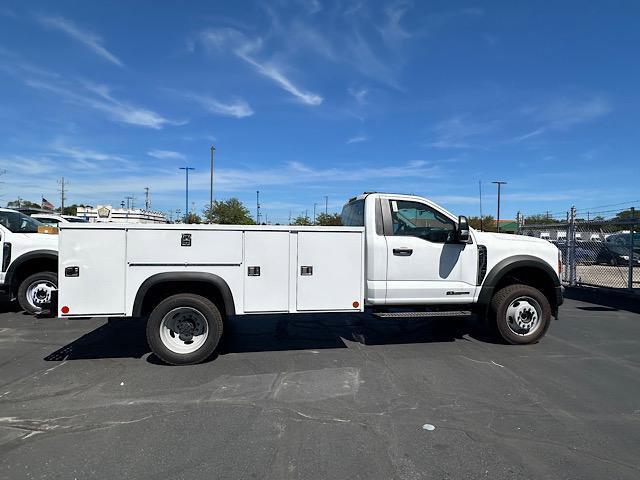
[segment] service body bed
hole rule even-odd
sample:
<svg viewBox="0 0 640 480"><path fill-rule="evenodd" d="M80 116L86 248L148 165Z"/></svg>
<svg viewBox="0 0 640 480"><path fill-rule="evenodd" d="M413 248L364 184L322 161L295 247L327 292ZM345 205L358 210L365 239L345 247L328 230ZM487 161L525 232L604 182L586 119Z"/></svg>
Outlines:
<svg viewBox="0 0 640 480"><path fill-rule="evenodd" d="M364 306L364 227L251 226L217 225L139 225L111 224L60 224L59 247L59 281L58 312L61 317L88 316L134 316L136 298L149 282L161 275L165 278L190 272L224 281L232 298L234 314L283 312L362 311Z"/></svg>

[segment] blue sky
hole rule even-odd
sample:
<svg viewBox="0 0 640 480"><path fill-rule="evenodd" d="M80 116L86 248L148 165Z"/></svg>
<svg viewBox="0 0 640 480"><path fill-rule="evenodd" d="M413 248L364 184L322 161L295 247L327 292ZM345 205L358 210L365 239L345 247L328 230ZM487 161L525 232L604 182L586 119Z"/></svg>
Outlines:
<svg viewBox="0 0 640 480"><path fill-rule="evenodd" d="M240 197L254 211L256 189L269 220L283 222L318 203L321 211L327 194L331 211L339 211L346 198L366 190L394 191L428 196L458 214L478 214L478 180L484 181L483 209L495 213L495 188L489 182L504 179L503 217L513 217L518 210L528 213L565 211L573 203L580 208L638 200L639 161L640 4L636 2L458 2L446 1L382 2L293 0L262 2L2 2L0 12L0 167L8 172L0 178L0 203L19 196L38 201L41 195L59 205L57 178L68 179L68 203L117 204L131 194L141 206L145 187L150 187L153 208L164 211L184 209L184 173L177 168L187 165L195 167L190 180L190 200L199 212L209 197L209 146L216 144L216 198Z"/></svg>

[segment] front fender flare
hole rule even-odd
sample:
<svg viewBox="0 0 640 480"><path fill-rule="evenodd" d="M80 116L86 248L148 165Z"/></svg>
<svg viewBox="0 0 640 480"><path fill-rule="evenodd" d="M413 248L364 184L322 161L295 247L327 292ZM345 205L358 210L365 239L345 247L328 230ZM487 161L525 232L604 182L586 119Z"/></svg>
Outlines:
<svg viewBox="0 0 640 480"><path fill-rule="evenodd" d="M561 291L561 285L558 276L552 267L546 262L537 257L526 255L516 255L502 260L495 265L486 276L481 288L477 303L477 305L486 311L493 296L495 288L504 277L510 272L518 268L526 267L539 269L547 276L550 283L556 292ZM562 296L556 302L555 308L562 303Z"/></svg>
<svg viewBox="0 0 640 480"><path fill-rule="evenodd" d="M12 285L17 271L19 271L20 267L28 261L42 259L52 260L58 263L58 251L42 249L40 250L34 250L22 254L10 263L5 276L5 284Z"/></svg>

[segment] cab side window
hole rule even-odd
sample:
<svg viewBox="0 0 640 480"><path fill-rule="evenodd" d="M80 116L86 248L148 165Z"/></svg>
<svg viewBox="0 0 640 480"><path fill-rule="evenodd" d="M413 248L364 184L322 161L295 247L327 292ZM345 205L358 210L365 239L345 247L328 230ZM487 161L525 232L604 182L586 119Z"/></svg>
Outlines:
<svg viewBox="0 0 640 480"><path fill-rule="evenodd" d="M445 243L453 240L455 229L455 222L428 206L419 202L390 200L390 205L392 221L392 231L394 236L415 236L434 243Z"/></svg>

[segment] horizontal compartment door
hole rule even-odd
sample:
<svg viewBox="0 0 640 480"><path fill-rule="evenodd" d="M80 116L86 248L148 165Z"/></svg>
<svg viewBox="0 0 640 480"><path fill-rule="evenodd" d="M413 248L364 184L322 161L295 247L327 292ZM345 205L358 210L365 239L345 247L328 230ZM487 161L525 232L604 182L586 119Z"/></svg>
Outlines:
<svg viewBox="0 0 640 480"><path fill-rule="evenodd" d="M298 232L297 291L296 301L297 309L301 311L346 310L359 310L362 303L362 285L363 267L362 234L358 232ZM354 307L354 302L358 302L358 306Z"/></svg>
<svg viewBox="0 0 640 480"><path fill-rule="evenodd" d="M165 266L178 266L186 264L196 266L237 265L242 264L242 231L190 229L186 228L184 230L170 229L130 229L128 233L128 262L133 265L152 266L156 265Z"/></svg>

